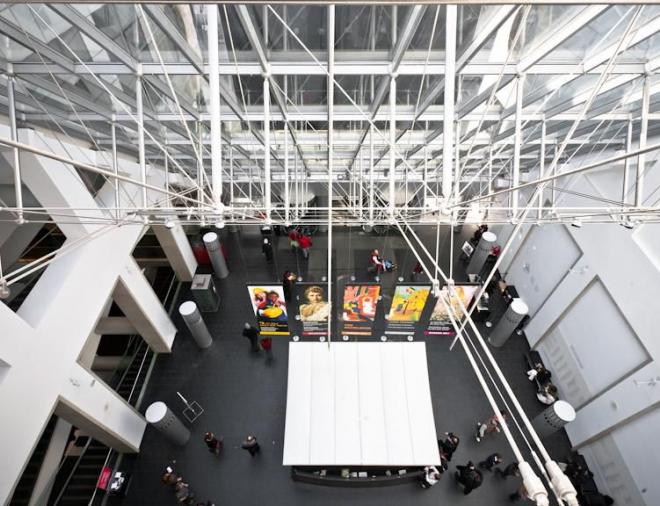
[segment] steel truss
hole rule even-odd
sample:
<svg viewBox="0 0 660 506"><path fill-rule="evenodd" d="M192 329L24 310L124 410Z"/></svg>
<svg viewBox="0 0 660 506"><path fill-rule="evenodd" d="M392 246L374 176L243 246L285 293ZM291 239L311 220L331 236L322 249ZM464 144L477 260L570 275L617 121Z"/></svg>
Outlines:
<svg viewBox="0 0 660 506"><path fill-rule="evenodd" d="M348 27L339 25L320 45L293 29L312 7L258 9L248 5L229 5L213 11L218 30L206 37L209 8L172 7L145 4L126 17L125 6L99 4L92 10L98 14L123 14L111 33L98 17L76 5L32 4L22 7L29 20L11 6L0 13L0 32L16 50L5 55L0 83L7 99L0 103L13 124L12 137L0 141L18 152L30 149L17 142L20 127L47 128L107 150L107 158L134 157L143 166L142 179L129 182L143 187L142 200L132 208L109 208L108 221L139 215L141 220L182 219L198 223L323 222L329 218L328 205L310 207L311 194L332 195L333 223L342 225L391 224L394 215L419 224L460 224L467 221L553 223L574 221L657 221L658 200L645 175L654 168L659 149L646 141L660 130L660 81L654 77L660 66L660 52L639 56L639 48L660 31L660 17L651 8L595 5L565 8L553 22L539 27L539 36L520 35L525 19L547 15L541 6L481 6L473 30L460 23L463 6L364 7ZM566 207L562 197L571 192L565 176L607 167L621 179L621 201L604 200L599 194L584 195L594 206ZM186 184L165 189L164 206L155 209L146 205L145 167L149 165L183 177ZM606 37L579 56L565 43L605 22ZM17 165L15 203L3 206L14 219L50 219L42 210L23 206ZM521 212L529 192L552 182L527 215ZM340 46L362 24L367 27L363 43L349 48ZM79 168L118 180L116 171L71 160ZM452 40L451 30L419 42L419 32L435 34L438 24L459 30ZM219 45L211 63L200 48L202 40ZM611 152L608 163L590 163L589 156ZM390 27L386 50L376 28ZM124 42L118 33L134 35L133 43ZM327 124L334 124L331 151ZM316 78L318 90L304 84ZM329 11L313 11L329 20Z"/></svg>

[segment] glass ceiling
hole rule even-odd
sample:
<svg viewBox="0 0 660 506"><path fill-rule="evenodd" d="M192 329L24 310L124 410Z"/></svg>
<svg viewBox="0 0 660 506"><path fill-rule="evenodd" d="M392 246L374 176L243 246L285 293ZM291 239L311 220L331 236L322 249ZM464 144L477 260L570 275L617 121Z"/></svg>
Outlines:
<svg viewBox="0 0 660 506"><path fill-rule="evenodd" d="M527 175L539 170L542 122L546 148L565 143L561 161L602 149L604 142L612 149L626 149L629 121L634 139L639 137L643 116L654 121L658 105L654 98L659 82L654 74L660 65L660 5L458 5L456 16L456 54L454 138L458 140L457 153L462 178L480 188L465 188L469 195L484 189L484 163L497 165L495 172L507 181L515 179L512 162L518 143L522 154L518 170ZM7 79L15 75L15 102L20 124L48 129L108 149L111 145L110 121L115 114L118 151L137 157L137 76L142 72L145 129L169 146L167 154L148 135L145 146L148 163L161 164L167 156L195 175L200 147L205 168L210 161L210 107L208 65L207 6L190 4L3 4L0 9L2 107L7 115ZM389 171L390 73L396 76L395 125L397 177L413 179L442 165L445 100L447 7L429 5L350 5L335 7L333 121L337 145L333 155L334 169L352 179L370 148L369 121L374 125L374 170L385 179ZM305 167L307 174L327 178L328 81L326 73L328 53L328 7L299 4L269 6L224 4L219 7L219 53L223 142L233 146L222 151L225 159L231 158L233 178L252 177L264 169L264 68L269 69L272 167L275 178L283 177L284 135L290 135L290 161ZM648 110L642 110L645 81L650 97ZM658 123L649 120L648 135L654 134Z"/></svg>

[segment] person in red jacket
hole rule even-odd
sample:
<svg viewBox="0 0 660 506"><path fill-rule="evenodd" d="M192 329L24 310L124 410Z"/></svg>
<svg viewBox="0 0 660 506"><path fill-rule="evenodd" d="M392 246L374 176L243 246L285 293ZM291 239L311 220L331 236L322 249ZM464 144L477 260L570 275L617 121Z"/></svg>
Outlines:
<svg viewBox="0 0 660 506"><path fill-rule="evenodd" d="M299 234L298 243L303 255L303 257L307 259L309 256L309 249L310 249L312 245L312 241L310 236L306 235L300 235Z"/></svg>

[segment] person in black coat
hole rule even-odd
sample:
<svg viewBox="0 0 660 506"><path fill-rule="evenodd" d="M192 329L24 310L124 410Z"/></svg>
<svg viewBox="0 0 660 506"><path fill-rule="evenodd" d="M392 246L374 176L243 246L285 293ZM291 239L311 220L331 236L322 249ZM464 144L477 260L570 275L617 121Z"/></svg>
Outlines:
<svg viewBox="0 0 660 506"><path fill-rule="evenodd" d="M245 441L242 441L241 448L249 452L252 458L253 457L260 452L260 446L258 442L256 437L252 435L248 435Z"/></svg>
<svg viewBox="0 0 660 506"><path fill-rule="evenodd" d="M514 462L506 466L504 470L502 470L499 468L495 468L495 473L501 477L501 478L505 479L510 476L513 477L520 477L520 472L518 468L518 462Z"/></svg>
<svg viewBox="0 0 660 506"><path fill-rule="evenodd" d="M484 461L479 462L479 467L488 471L491 472L493 467L502 463L503 461L502 457L497 453L493 453L487 457Z"/></svg>
<svg viewBox="0 0 660 506"><path fill-rule="evenodd" d="M440 450L446 457L448 461L451 461L452 455L456 450L458 446L460 441L459 437L452 432L445 432L446 437L444 441L439 441Z"/></svg>
<svg viewBox="0 0 660 506"><path fill-rule="evenodd" d="M267 238L263 238L262 253L266 256L266 261L269 263L273 261L273 250L272 245L269 239Z"/></svg>
<svg viewBox="0 0 660 506"><path fill-rule="evenodd" d="M283 276L283 290L286 302L289 303L292 301L293 293L297 278L296 274L295 274L290 271L286 271Z"/></svg>
<svg viewBox="0 0 660 506"><path fill-rule="evenodd" d="M244 325L244 329L242 335L250 340L251 346L251 351L255 352L259 351L258 341L258 337L259 333L256 328L255 328L246 322Z"/></svg>
<svg viewBox="0 0 660 506"><path fill-rule="evenodd" d="M470 460L465 466L457 466L457 471L455 475L456 480L464 487L463 494L468 495L473 490L481 486L483 479L482 473L477 469Z"/></svg>

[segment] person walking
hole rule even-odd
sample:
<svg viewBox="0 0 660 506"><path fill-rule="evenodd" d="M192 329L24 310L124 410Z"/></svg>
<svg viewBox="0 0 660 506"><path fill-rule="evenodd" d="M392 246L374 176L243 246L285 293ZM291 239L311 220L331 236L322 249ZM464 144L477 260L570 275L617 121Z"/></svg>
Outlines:
<svg viewBox="0 0 660 506"><path fill-rule="evenodd" d="M267 354L269 357L272 353L272 337L266 336L260 340L260 343L262 348Z"/></svg>
<svg viewBox="0 0 660 506"><path fill-rule="evenodd" d="M272 245L270 241L270 239L264 237L262 247L262 252L265 256L268 263L271 263L273 260L273 250Z"/></svg>
<svg viewBox="0 0 660 506"><path fill-rule="evenodd" d="M499 419L497 415L493 415L487 422L478 422L475 437L476 442L478 443L487 435L497 432L501 431ZM508 417L508 413L503 410L499 413L503 420Z"/></svg>
<svg viewBox="0 0 660 506"><path fill-rule="evenodd" d="M207 432L204 437L204 441L208 447L209 451L219 457L221 451L223 447L223 437L217 438L215 436L212 432Z"/></svg>
<svg viewBox="0 0 660 506"><path fill-rule="evenodd" d="M497 453L493 453L487 457L484 461L479 462L478 466L482 469L492 472L492 468L502 463L503 461L502 457Z"/></svg>
<svg viewBox="0 0 660 506"><path fill-rule="evenodd" d="M445 455L447 460L450 461L460 442L459 437L452 432L445 432L446 437L444 441L439 441L440 451Z"/></svg>
<svg viewBox="0 0 660 506"><path fill-rule="evenodd" d="M259 333L256 328L247 323L244 323L244 328L242 334L245 337L249 339L251 346L251 352L258 352L259 350L258 341L258 337Z"/></svg>
<svg viewBox="0 0 660 506"><path fill-rule="evenodd" d="M297 278L296 274L290 271L285 271L283 278L283 290L286 302L289 303L291 302L295 285Z"/></svg>
<svg viewBox="0 0 660 506"><path fill-rule="evenodd" d="M519 477L520 475L517 462L513 462L507 466L502 471L499 467L495 469L495 473L502 478L505 479L510 476L513 477Z"/></svg>
<svg viewBox="0 0 660 506"><path fill-rule="evenodd" d="M470 460L465 466L457 466L457 472L455 473L455 477L458 483L462 485L464 489L463 491L464 495L468 495L473 490L481 486L483 478L482 474Z"/></svg>
<svg viewBox="0 0 660 506"><path fill-rule="evenodd" d="M260 452L260 446L258 442L256 437L252 435L248 435L245 441L242 441L241 448L249 452L252 458L253 457Z"/></svg>
<svg viewBox="0 0 660 506"><path fill-rule="evenodd" d="M513 502L520 501L518 500L524 499L528 499L530 498L526 488L525 488L524 484L521 484L519 488L516 491L509 495L509 499Z"/></svg>
<svg viewBox="0 0 660 506"><path fill-rule="evenodd" d="M309 250L313 244L310 236L301 233L298 240L299 246L302 252L302 254L305 259L309 259Z"/></svg>
<svg viewBox="0 0 660 506"><path fill-rule="evenodd" d="M412 282L416 280L418 275L419 275L423 273L423 268L420 262L418 261L414 267L411 273L410 277L410 281Z"/></svg>

